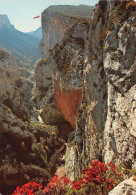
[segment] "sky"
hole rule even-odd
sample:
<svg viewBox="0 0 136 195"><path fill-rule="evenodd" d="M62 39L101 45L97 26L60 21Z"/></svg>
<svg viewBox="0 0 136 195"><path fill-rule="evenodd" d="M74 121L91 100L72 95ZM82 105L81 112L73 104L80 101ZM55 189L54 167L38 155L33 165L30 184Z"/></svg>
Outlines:
<svg viewBox="0 0 136 195"><path fill-rule="evenodd" d="M89 5L94 5L99 1L97 0L55 0L0 0L0 14L4 14L8 15L10 22L14 25L17 30L24 32L28 32L36 30L37 28L41 26L41 18L33 19L33 17L41 15L42 12L51 5L78 5L82 4Z"/></svg>

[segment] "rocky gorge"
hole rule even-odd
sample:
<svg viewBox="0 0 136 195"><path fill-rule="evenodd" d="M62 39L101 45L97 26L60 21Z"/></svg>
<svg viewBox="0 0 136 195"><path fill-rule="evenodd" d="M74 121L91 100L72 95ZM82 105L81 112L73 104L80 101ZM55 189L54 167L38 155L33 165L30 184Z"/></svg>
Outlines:
<svg viewBox="0 0 136 195"><path fill-rule="evenodd" d="M18 67L18 64L10 52L0 49L0 101L1 105L0 110L0 137L1 141L0 154L1 158L0 179L0 191L3 194L10 194L17 185L21 185L31 180L45 184L50 177L55 174L57 168L65 164L66 175L72 180L79 177L82 171L89 166L90 162L96 159L108 163L111 161L118 164L123 164L127 169L136 168L136 61L136 22L135 7L131 6L127 7L127 2L109 1L100 1L86 18L83 13L79 12L76 16L66 10L62 12L61 6L57 7L56 6L50 7L42 13L42 32L43 36L40 45L40 50L43 58L37 61L34 75L30 72ZM39 114L43 122L38 120Z"/></svg>

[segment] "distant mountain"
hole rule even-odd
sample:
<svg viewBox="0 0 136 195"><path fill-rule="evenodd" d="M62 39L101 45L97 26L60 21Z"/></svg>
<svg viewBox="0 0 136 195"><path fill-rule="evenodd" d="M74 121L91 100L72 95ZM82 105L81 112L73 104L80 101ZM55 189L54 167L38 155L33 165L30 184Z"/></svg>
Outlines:
<svg viewBox="0 0 136 195"><path fill-rule="evenodd" d="M0 28L4 25L10 28L12 26L9 20L7 15L0 15Z"/></svg>
<svg viewBox="0 0 136 195"><path fill-rule="evenodd" d="M40 40L42 37L42 28L40 27L36 30L31 32L25 33L36 37L38 37Z"/></svg>
<svg viewBox="0 0 136 195"><path fill-rule="evenodd" d="M40 53L39 48L40 39L36 37L21 32L15 29L14 27L10 22L7 15L0 15L0 47L5 49L13 53L16 57L25 61L29 60L29 63L31 60L32 64L34 62L41 57Z"/></svg>

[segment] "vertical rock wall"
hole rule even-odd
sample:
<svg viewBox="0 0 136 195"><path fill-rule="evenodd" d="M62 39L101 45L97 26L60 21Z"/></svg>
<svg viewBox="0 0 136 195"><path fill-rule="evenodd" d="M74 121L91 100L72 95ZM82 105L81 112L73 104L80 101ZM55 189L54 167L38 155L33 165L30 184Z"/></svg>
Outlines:
<svg viewBox="0 0 136 195"><path fill-rule="evenodd" d="M71 133L62 124L66 123L65 119L58 120L58 113L54 121L63 132L67 132L68 138L67 140L65 166L67 171L67 176L73 179L79 176L82 170L89 165L90 161L97 159L107 162L111 161L124 163L128 168L135 167L136 129L135 130L136 117L136 96L135 98L136 90L136 28L135 24L136 20L134 13L124 15L120 12L118 17L120 2L108 1L99 1L92 14L91 23L76 21L61 37L53 42L57 42L51 50L49 50L48 61L45 66L42 66L41 73L48 65L50 68L50 65L54 67L50 73L49 77L51 78L51 72L57 77L59 83L64 90L71 89L76 89L82 86L83 92L83 99L77 115L77 129ZM43 118L46 123L50 122L56 112L57 108L53 101L54 87L50 82L50 86L42 98L42 104L41 109ZM48 50L45 43L50 33L45 33L43 36L43 42L44 53ZM48 115L47 111L49 107L55 109L52 113L50 111L50 121L48 119ZM43 30L45 31L44 23L46 16L46 12L42 19L43 23ZM36 66L38 71L40 64ZM116 13L115 17L112 16ZM44 86L45 82L41 85ZM55 18L52 20L55 22ZM46 73L43 77L46 77Z"/></svg>
<svg viewBox="0 0 136 195"><path fill-rule="evenodd" d="M135 97L136 91L136 29L133 25L135 21L135 17L132 16L122 23L122 24L119 28L117 24L113 31L109 32L106 39L105 44L106 49L104 61L104 67L106 75L108 79L108 112L104 134L105 136L104 154L104 158L106 162L114 158L118 158L126 164L126 166L130 167L135 164L136 152L135 154L136 142L136 101Z"/></svg>
<svg viewBox="0 0 136 195"><path fill-rule="evenodd" d="M49 56L49 49L52 49L55 45L57 42L61 41L63 37L65 32L74 22L74 20L70 18L65 17L60 14L55 13L49 9L50 10L46 9L42 14L42 39L40 44L40 48L41 52L43 58L45 58Z"/></svg>

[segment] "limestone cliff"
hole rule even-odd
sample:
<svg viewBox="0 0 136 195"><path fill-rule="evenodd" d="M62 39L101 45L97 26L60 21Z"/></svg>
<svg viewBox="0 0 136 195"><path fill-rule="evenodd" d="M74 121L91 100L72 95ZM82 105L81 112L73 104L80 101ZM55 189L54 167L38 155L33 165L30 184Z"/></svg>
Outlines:
<svg viewBox="0 0 136 195"><path fill-rule="evenodd" d="M36 84L38 92L38 104L41 105L41 115L45 123L50 124L57 124L59 132L65 135L63 138L67 140L65 166L67 171L67 175L72 179L80 175L80 171L86 167L94 159L104 160L106 163L110 161L124 163L128 168L135 167L135 159L136 155L135 151L136 143L136 96L135 98L136 90L136 25L135 8L126 6L126 1L119 2L115 1L100 1L95 7L91 20L72 20L61 15L61 19L67 24L62 27L63 21L59 27L58 13L44 11L42 15L43 34L41 52L44 58L49 57L38 62L36 70L37 80ZM62 126L68 122L59 112L54 100L54 94L56 87L56 79L63 90L83 88L83 95L82 102L77 115L77 128L73 131L67 126ZM49 29L52 29L53 33L49 33ZM47 22L47 18L51 23ZM53 40L51 44L49 40ZM57 37L54 39L51 37ZM45 27L47 24L48 28Z"/></svg>
<svg viewBox="0 0 136 195"><path fill-rule="evenodd" d="M37 117L37 113L33 99L34 91L33 89L34 85L33 73L26 69L19 66L20 64L19 60L16 60L14 56L10 53L5 50L0 49L0 193L5 195L12 194L17 185L21 185L29 181L35 181L43 183L46 183L49 178L55 173L56 169L57 160L60 156L61 152L64 148L64 141L57 137L57 128L54 126L46 126L38 121Z"/></svg>
<svg viewBox="0 0 136 195"><path fill-rule="evenodd" d="M111 160L116 163L123 163L127 168L136 167L136 91L136 24L135 7L128 5L126 1L106 1L100 0L92 12L92 8L87 6L53 6L49 8L42 13L42 29L43 35L40 47L43 59L37 60L34 80L34 73L26 70L20 62L15 59L13 55L5 50L0 49L0 191L4 194L11 194L17 185L21 185L29 181L35 181L39 183L45 184L50 177L56 173L56 166L61 165L65 161L66 175L73 180L79 176L82 170L88 166L92 160L98 159L107 163ZM41 118L38 115L40 112Z"/></svg>
<svg viewBox="0 0 136 195"><path fill-rule="evenodd" d="M121 194L125 195L130 194L136 194L136 182L132 176L131 178L127 179L122 182L111 191L110 191L108 195L116 195L114 194L118 195Z"/></svg>
<svg viewBox="0 0 136 195"><path fill-rule="evenodd" d="M92 11L93 7L85 6L79 5L81 6L72 6L66 5L64 6L51 6L42 13L42 40L40 44L40 48L43 59L44 58L48 57L49 53L49 49L52 49L55 45L57 42L61 41L64 35L64 34L75 22L76 21L83 18L89 18L91 14L91 9Z"/></svg>
<svg viewBox="0 0 136 195"><path fill-rule="evenodd" d="M31 75L30 71L24 68L19 67L20 61L15 59L15 58L11 53L6 51L7 50L0 49L0 102L4 104L10 108L13 112L17 116L25 121L28 120L30 113L30 108L31 108L33 104L30 100L32 96L32 93L31 93L34 83L30 78L29 80L30 75Z"/></svg>
<svg viewBox="0 0 136 195"><path fill-rule="evenodd" d="M28 124L30 123L25 123L20 119L18 119L6 105L0 104L0 152L1 159L0 162L0 190L2 194L12 194L17 185L21 185L30 181L35 181L39 183L45 184L50 177L55 173L56 169L55 170L57 159L64 147L64 141L56 137L57 130L55 126L51 127L43 125L36 123Z"/></svg>

